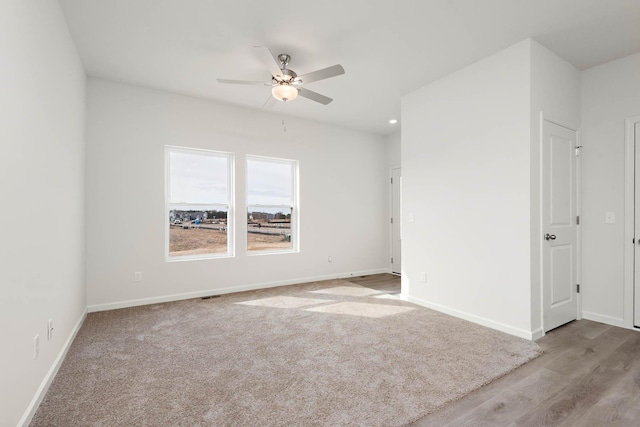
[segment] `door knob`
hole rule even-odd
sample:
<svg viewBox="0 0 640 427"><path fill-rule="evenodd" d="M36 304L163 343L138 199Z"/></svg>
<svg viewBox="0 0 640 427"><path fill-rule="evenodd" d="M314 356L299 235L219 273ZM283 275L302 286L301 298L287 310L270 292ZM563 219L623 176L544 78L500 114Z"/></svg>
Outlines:
<svg viewBox="0 0 640 427"><path fill-rule="evenodd" d="M556 235L554 235L547 233L547 235L546 233L544 237L546 241L550 240L554 240L556 239Z"/></svg>

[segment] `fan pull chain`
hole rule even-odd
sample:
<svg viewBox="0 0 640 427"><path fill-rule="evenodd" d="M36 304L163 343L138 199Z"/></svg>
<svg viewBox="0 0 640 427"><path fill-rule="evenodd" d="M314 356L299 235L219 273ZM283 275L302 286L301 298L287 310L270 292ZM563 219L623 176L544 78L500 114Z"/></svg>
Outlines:
<svg viewBox="0 0 640 427"><path fill-rule="evenodd" d="M287 101L283 102L282 109L283 118L282 120L283 132L286 133L287 131L284 117L286 106L286 102Z"/></svg>

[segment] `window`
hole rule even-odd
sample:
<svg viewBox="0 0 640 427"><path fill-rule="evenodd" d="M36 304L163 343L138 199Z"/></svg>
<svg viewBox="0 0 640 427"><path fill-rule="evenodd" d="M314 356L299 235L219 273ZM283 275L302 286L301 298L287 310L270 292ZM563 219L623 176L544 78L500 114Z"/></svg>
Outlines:
<svg viewBox="0 0 640 427"><path fill-rule="evenodd" d="M233 255L233 248L232 175L232 154L202 150L166 147L165 154L167 172L166 177L166 252L168 260L207 258Z"/></svg>
<svg viewBox="0 0 640 427"><path fill-rule="evenodd" d="M293 160L274 159L257 157L247 157L247 218L248 222L247 231L247 247L249 252L271 252L294 251L298 248L297 227L297 162Z"/></svg>

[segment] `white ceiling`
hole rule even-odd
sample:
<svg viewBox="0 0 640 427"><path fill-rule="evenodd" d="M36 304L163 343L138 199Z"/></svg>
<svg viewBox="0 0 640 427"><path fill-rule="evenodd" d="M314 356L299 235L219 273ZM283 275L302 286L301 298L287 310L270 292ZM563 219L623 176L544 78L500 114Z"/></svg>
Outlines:
<svg viewBox="0 0 640 427"><path fill-rule="evenodd" d="M398 0L394 2L373 0L280 0L275 2L235 0L60 0L70 28L88 75L168 90L257 109L261 108L271 91L267 86L220 85L215 79L268 80L270 75L253 50L254 45L268 46L274 54L287 53L293 56L289 68L302 74L339 63L346 69L346 75L307 84L307 88L333 98L333 102L325 107L302 97L285 105L279 103L273 110L292 115L381 134L393 133L400 128L387 123L390 118L399 118L401 96L460 68L531 36L579 68L584 69L640 51L640 0Z"/></svg>

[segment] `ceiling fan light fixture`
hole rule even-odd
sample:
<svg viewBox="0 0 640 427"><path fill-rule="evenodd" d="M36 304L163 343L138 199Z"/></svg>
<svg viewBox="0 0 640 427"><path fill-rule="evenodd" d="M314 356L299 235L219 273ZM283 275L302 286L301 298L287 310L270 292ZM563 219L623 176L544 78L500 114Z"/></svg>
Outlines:
<svg viewBox="0 0 640 427"><path fill-rule="evenodd" d="M298 90L294 87L288 84L279 84L272 87L272 96L278 100L286 102L287 101L291 101L295 99L298 95Z"/></svg>

